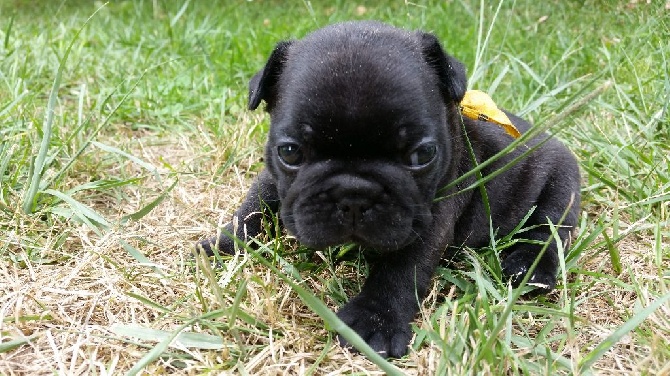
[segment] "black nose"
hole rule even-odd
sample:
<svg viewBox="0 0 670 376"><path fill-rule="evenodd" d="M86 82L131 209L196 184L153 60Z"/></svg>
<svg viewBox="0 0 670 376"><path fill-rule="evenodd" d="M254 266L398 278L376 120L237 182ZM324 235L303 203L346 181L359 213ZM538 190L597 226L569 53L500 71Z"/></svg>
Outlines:
<svg viewBox="0 0 670 376"><path fill-rule="evenodd" d="M365 179L355 176L340 176L335 186L330 192L331 197L336 202L337 214L342 223L347 224L354 227L364 219L365 215L373 206L376 201L383 192L383 187L376 182Z"/></svg>
<svg viewBox="0 0 670 376"><path fill-rule="evenodd" d="M339 203L338 201L337 208L341 215L342 221L355 227L356 223L360 222L363 218L363 215L369 210L372 205L371 200L366 198L356 197L350 197L342 199Z"/></svg>

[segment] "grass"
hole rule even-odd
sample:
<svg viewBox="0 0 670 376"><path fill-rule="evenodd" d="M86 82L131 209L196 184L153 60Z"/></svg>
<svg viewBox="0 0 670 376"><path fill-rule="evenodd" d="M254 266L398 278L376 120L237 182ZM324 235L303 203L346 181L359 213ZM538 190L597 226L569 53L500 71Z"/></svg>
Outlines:
<svg viewBox="0 0 670 376"><path fill-rule="evenodd" d="M505 1L481 6L480 1L291 2L87 1L43 2L39 8L29 1L0 0L0 292L0 374L177 373L303 374L400 372L419 374L670 374L670 205L670 130L668 107L670 100L670 5L661 1L643 2L613 1L559 2ZM496 239L488 250L464 250L464 257L439 270L432 289L412 327L416 335L408 357L388 363L340 350L328 329L339 327L331 312L359 290L368 267L351 246L313 252L282 236L263 240L262 257L251 252L223 262L219 269L191 256L194 241L213 232L226 220L262 166L262 146L268 125L266 115L246 111L246 84L279 40L299 37L316 28L340 20L370 18L434 32L469 69L472 87L488 91L500 106L520 113L565 141L580 160L583 176L582 214L577 239L564 252L558 289L547 297L521 299L501 281L497 253L509 244L509 238ZM609 80L611 87L560 121L556 117Z"/></svg>

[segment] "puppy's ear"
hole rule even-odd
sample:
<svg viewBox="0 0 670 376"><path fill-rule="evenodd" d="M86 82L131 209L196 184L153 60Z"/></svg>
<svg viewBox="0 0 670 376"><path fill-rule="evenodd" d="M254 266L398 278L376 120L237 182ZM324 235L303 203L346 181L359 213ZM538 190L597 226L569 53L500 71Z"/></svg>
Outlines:
<svg viewBox="0 0 670 376"><path fill-rule="evenodd" d="M425 61L437 74L441 91L446 101L452 101L456 103L460 103L464 96L467 89L467 79L465 69L462 63L445 53L436 36L426 33L420 32L422 50Z"/></svg>
<svg viewBox="0 0 670 376"><path fill-rule="evenodd" d="M285 63L288 48L292 43L292 41L283 41L278 43L269 58L264 68L253 76L249 83L249 94L248 109L255 110L260 104L261 100L265 100L268 105L267 109L270 110L273 106L276 99L277 88L276 87L277 82Z"/></svg>

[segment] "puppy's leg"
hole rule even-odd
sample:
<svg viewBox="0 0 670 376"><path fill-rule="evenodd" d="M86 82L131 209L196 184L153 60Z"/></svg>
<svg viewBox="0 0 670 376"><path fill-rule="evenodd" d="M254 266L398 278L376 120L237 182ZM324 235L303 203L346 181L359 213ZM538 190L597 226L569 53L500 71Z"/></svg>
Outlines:
<svg viewBox="0 0 670 376"><path fill-rule="evenodd" d="M454 241L454 227L443 225L457 222L456 218L468 201L463 195L440 201L432 207L432 221L413 243L408 246L388 254L383 254L373 262L369 275L360 293L353 298L338 311L339 318L358 333L376 352L385 357L399 358L406 354L412 335L410 324L420 307L442 255L447 246ZM344 339L339 337L340 344L344 346L348 345Z"/></svg>
<svg viewBox="0 0 670 376"><path fill-rule="evenodd" d="M249 190L245 199L233 216L233 220L225 225L224 229L218 237L214 237L200 241L196 244L196 248L204 250L209 255L213 254L212 249L217 245L219 251L232 255L235 251L234 244L234 240L227 234L233 234L238 238L245 241L260 234L263 228L263 219L277 212L279 205L279 200L276 186L272 177L267 170L263 170L258 177Z"/></svg>
<svg viewBox="0 0 670 376"><path fill-rule="evenodd" d="M376 352L385 357L399 358L406 354L412 334L409 324L413 319L425 294L435 269L439 261L441 250L428 248L418 240L414 245L387 255L383 255L373 264L369 275L360 293L349 301L336 315L359 334ZM349 344L339 336L340 345L345 346Z"/></svg>
<svg viewBox="0 0 670 376"><path fill-rule="evenodd" d="M557 232L562 243L567 246L570 240L578 219L579 197L578 193L572 197L572 192L578 191L578 187L574 190L562 187L558 188L552 184L547 184L534 212L529 219L526 225L534 228L518 235L523 238L539 244L533 244L520 242L509 252L502 262L503 274L509 278L515 287L521 282L532 266L545 244L549 242L536 267L527 282L538 288L531 295L543 294L552 291L556 284L559 259L556 241L552 235L549 222L558 226L565 209L569 207L568 212L563 221L557 228Z"/></svg>

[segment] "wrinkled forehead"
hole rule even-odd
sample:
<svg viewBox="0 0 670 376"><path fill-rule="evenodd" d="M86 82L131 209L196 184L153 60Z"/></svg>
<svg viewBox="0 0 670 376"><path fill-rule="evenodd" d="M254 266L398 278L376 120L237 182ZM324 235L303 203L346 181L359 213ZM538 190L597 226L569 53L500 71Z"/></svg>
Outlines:
<svg viewBox="0 0 670 376"><path fill-rule="evenodd" d="M288 88L295 87L303 88L311 94L329 93L333 98L345 92L349 99L361 97L370 98L381 94L385 94L384 90L398 90L421 91L427 74L427 67L416 42L405 35L352 34L338 38L330 35L326 38L316 38L306 39L292 46L287 63L285 76L288 81L283 86Z"/></svg>
<svg viewBox="0 0 670 376"><path fill-rule="evenodd" d="M293 59L289 58L280 88L284 102L296 107L299 112L305 108L310 108L312 119L317 118L317 123L333 122L354 124L362 122L369 123L383 119L387 122L400 124L421 121L413 118L430 111L430 102L439 107L439 91L426 65L421 59L418 51L405 46L387 45L344 44L336 45L302 48L298 46Z"/></svg>

